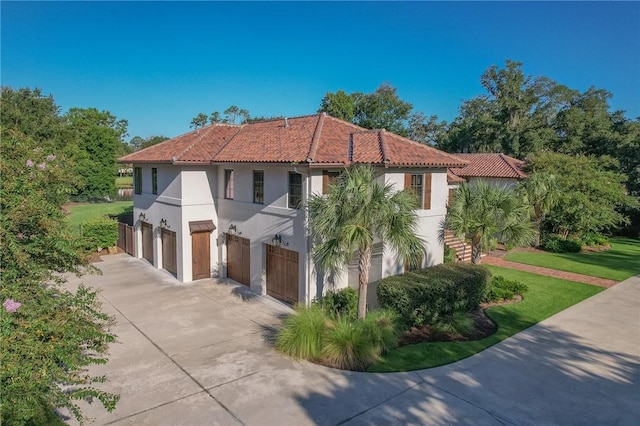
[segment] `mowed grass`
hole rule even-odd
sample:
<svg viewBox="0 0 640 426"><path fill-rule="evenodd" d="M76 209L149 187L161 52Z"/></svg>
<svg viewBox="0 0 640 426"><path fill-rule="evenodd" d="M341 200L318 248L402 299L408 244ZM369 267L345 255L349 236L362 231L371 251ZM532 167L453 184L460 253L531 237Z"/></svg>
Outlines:
<svg viewBox="0 0 640 426"><path fill-rule="evenodd" d="M429 342L404 346L390 352L382 357L367 370L371 372L387 372L408 371L429 368L451 363L471 356L579 302L604 290L604 288L503 268L487 266L494 275L500 275L523 282L529 287L521 303L493 307L486 310L487 315L499 326L495 334L481 340L465 342Z"/></svg>
<svg viewBox="0 0 640 426"><path fill-rule="evenodd" d="M133 187L133 177L131 176L124 176L122 177L116 177L115 182L116 187L120 188L123 187Z"/></svg>
<svg viewBox="0 0 640 426"><path fill-rule="evenodd" d="M507 254L505 260L526 264L603 278L619 281L622 281L634 275L640 274L640 240L625 238L610 238L611 249L603 252L561 253L545 253L517 252Z"/></svg>
<svg viewBox="0 0 640 426"><path fill-rule="evenodd" d="M68 204L65 206L70 212L67 218L70 227L73 231L77 231L81 223L91 218L107 215L117 215L122 213L133 205L132 201L114 201L116 202L102 203L86 203Z"/></svg>

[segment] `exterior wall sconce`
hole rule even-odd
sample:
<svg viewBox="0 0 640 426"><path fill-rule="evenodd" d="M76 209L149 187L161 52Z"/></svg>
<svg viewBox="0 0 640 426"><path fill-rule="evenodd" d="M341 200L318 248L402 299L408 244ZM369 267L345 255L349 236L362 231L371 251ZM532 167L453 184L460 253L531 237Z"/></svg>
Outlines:
<svg viewBox="0 0 640 426"><path fill-rule="evenodd" d="M288 242L283 241L282 236L279 234L277 234L273 237L271 241L273 245L277 247L288 246Z"/></svg>
<svg viewBox="0 0 640 426"><path fill-rule="evenodd" d="M242 233L237 231L237 227L235 224L231 224L228 228L227 234L232 235L241 235Z"/></svg>
<svg viewBox="0 0 640 426"><path fill-rule="evenodd" d="M139 220L142 221L146 221L146 216L144 212L141 212L139 215Z"/></svg>
<svg viewBox="0 0 640 426"><path fill-rule="evenodd" d="M161 229L168 229L171 227L168 224L166 219L162 218L159 225Z"/></svg>

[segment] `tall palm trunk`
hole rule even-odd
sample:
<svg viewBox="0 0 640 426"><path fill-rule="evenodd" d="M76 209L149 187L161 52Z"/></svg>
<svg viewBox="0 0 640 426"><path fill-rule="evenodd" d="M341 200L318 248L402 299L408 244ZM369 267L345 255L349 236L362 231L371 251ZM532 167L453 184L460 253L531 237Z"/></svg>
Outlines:
<svg viewBox="0 0 640 426"><path fill-rule="evenodd" d="M482 244L481 240L472 240L472 263L475 264L480 264L481 262L481 258Z"/></svg>
<svg viewBox="0 0 640 426"><path fill-rule="evenodd" d="M369 272L371 264L371 247L367 245L362 249L360 251L358 270L359 272L359 285L358 308L358 318L365 318L366 314L367 290L369 276Z"/></svg>

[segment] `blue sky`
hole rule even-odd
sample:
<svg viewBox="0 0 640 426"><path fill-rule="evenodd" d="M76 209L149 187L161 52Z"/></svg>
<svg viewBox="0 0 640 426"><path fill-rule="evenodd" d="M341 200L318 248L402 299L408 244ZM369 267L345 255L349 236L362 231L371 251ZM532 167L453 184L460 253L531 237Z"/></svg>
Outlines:
<svg viewBox="0 0 640 426"><path fill-rule="evenodd" d="M628 118L640 117L640 3L582 2L554 3L486 2L409 2L401 3L337 2L231 3L209 2L178 3L160 2L1 2L1 82L3 86L41 88L45 94L52 94L64 112L70 107L97 107L129 121L129 136L176 135L189 131L190 120L199 112L221 111L234 104L249 110L253 116L285 115L289 117L315 113L324 94L338 90L371 92L386 80L398 89L400 97L414 105L414 109L449 121L456 117L461 101L481 94L480 74L491 65L503 66L505 59L521 61L526 75L546 76L581 92L592 86L612 91L611 108L626 110Z"/></svg>

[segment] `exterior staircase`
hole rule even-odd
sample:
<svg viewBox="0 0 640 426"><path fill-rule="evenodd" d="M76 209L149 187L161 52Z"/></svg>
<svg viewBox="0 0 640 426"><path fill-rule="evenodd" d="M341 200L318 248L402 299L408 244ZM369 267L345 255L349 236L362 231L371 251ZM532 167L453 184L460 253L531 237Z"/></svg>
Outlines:
<svg viewBox="0 0 640 426"><path fill-rule="evenodd" d="M470 263L472 255L471 254L472 249L470 244L466 244L462 239L456 238L450 231L445 231L445 236L444 243L449 247L454 250L456 254L456 258L458 262Z"/></svg>

